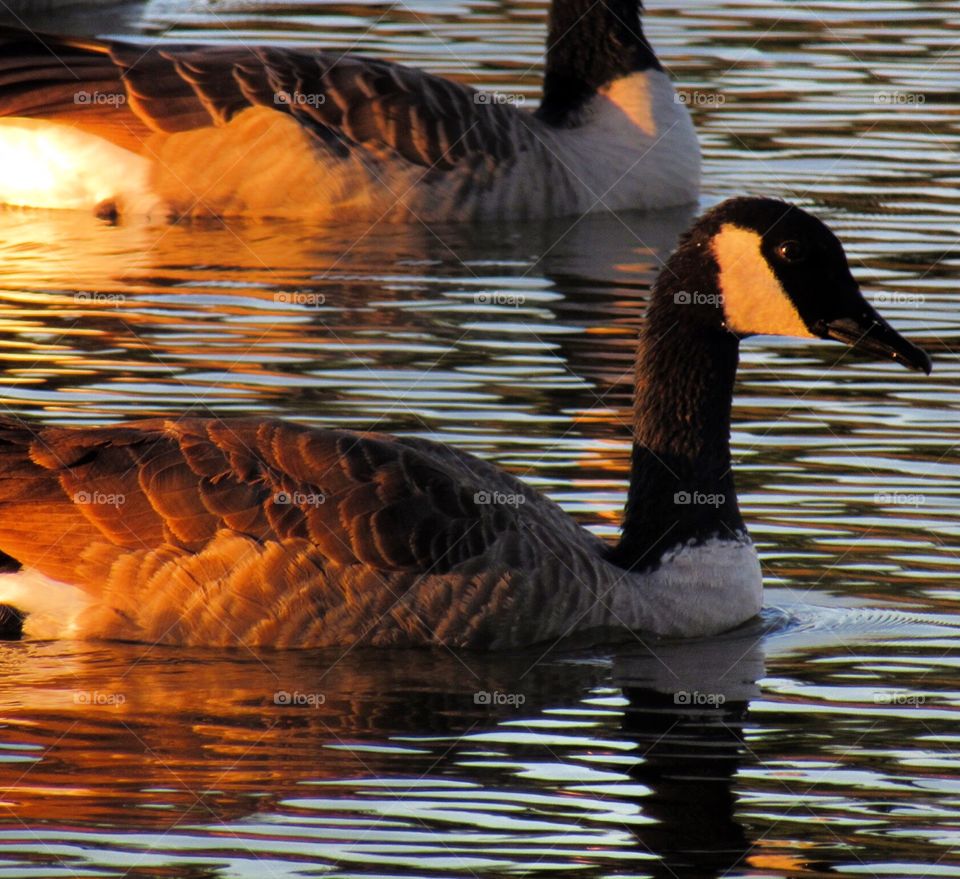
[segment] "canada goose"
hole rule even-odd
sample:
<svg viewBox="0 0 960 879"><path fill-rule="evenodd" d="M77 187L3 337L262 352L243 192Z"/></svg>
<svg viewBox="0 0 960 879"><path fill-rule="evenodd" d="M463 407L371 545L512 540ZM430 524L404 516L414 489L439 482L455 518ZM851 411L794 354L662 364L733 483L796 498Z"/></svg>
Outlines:
<svg viewBox="0 0 960 879"><path fill-rule="evenodd" d="M699 194L700 148L690 117L642 32L640 0L555 0L551 5L542 103L534 114L515 104L517 97L493 95L398 64L320 51L265 46L159 45L47 36L16 29L0 29L0 118L0 146L0 202L32 206L90 208L103 214L224 215L248 214L396 222L548 217L604 209L653 209L692 203Z"/></svg>
<svg viewBox="0 0 960 879"><path fill-rule="evenodd" d="M596 629L629 629L670 636L699 636L727 630L761 609L761 570L739 510L731 470L729 426L740 339L756 333L835 339L929 373L930 358L892 329L862 297L838 239L818 220L796 207L776 200L739 197L710 209L681 240L655 284L637 354L632 471L620 542L613 546L583 529L551 501L503 470L457 449L422 439L301 426L276 420L153 420L100 428L38 427L15 421L0 422L0 549L22 564L23 572L0 577L0 601L24 613L27 634L201 645L309 646L442 644L476 648L506 648Z"/></svg>

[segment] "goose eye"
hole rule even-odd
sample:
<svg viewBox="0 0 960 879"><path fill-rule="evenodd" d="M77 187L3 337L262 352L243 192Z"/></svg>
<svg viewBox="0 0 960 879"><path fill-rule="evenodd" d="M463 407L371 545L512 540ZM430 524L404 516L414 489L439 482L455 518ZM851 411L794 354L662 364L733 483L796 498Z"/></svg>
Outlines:
<svg viewBox="0 0 960 879"><path fill-rule="evenodd" d="M793 240L788 240L778 245L776 249L776 253L778 257L786 262L793 263L801 261L805 257L806 253L804 246L799 241Z"/></svg>

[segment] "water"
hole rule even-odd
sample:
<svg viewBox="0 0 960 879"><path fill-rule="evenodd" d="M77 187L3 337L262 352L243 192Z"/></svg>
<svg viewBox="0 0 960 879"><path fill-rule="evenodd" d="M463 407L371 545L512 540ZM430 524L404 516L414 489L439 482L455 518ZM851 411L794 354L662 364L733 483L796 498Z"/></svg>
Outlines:
<svg viewBox="0 0 960 879"><path fill-rule="evenodd" d="M625 643L590 652L547 646L502 657L427 652L229 653L119 645L8 643L0 652L0 876L626 876L960 876L960 760L958 416L958 100L960 26L949 3L700 1L651 4L648 32L694 109L706 156L704 205L736 192L785 195L817 210L843 237L858 277L886 317L934 356L931 378L847 354L837 345L756 338L744 344L733 439L742 508L761 553L767 587L765 617L740 632L692 645ZM108 227L84 216L0 211L0 400L7 410L54 423L95 423L174 412L256 413L427 436L455 443L521 474L597 532L612 536L625 495L632 349L652 275L690 215L598 217L492 228L326 229L272 223ZM351 47L536 99L542 36L543 3L270 4L154 2L103 26L160 38L266 38Z"/></svg>

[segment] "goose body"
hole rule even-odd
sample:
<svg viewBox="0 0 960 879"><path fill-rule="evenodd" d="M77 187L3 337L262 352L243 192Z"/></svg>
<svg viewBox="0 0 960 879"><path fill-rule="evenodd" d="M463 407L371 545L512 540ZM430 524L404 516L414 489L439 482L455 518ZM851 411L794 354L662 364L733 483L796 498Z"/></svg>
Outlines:
<svg viewBox="0 0 960 879"><path fill-rule="evenodd" d="M700 152L690 116L642 33L639 0L554 0L551 10L543 101L536 113L465 85L396 64L327 52L264 46L154 45L43 36L7 28L0 35L0 202L33 206L87 208L112 216L264 215L393 222L538 218L626 208L655 209L691 203L699 192Z"/></svg>
<svg viewBox="0 0 960 879"><path fill-rule="evenodd" d="M664 636L700 636L728 629L758 613L763 589L758 561L740 514L731 469L729 435L733 388L740 339L759 332L835 339L929 372L929 358L885 323L860 294L837 239L817 220L794 206L766 199L734 199L706 213L681 242L655 285L638 350L632 468L621 539L612 545L581 528L553 502L490 463L445 445L418 439L302 426L274 420L159 419L103 428L38 427L18 421L0 421L0 550L22 565L20 572L0 576L0 601L25 615L25 632L30 636L120 639L172 644L292 647L431 644L498 650L586 632L637 630Z"/></svg>
<svg viewBox="0 0 960 879"><path fill-rule="evenodd" d="M87 637L189 645L303 647L367 643L378 646L438 643L475 648L500 648L557 639L574 631L625 628L679 635L726 629L760 610L760 573L750 541L725 541L710 552L710 580L704 547L678 547L668 562L645 575L643 595L623 588L625 571L606 559L605 544L575 523L558 506L508 474L472 456L433 442L337 430L318 430L277 421L145 421L114 429L28 431L13 425L0 432L4 460L17 474L2 481L18 495L0 506L0 546L46 579L16 573L0 586L0 600L21 608L46 590L46 600L26 620L33 637Z"/></svg>

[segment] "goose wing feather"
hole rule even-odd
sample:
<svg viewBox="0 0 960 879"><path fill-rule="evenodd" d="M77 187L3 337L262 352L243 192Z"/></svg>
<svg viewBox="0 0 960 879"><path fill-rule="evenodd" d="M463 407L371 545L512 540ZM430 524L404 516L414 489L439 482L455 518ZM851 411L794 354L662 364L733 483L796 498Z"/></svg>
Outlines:
<svg viewBox="0 0 960 879"><path fill-rule="evenodd" d="M330 563L341 566L360 565L377 571L442 574L486 555L499 543L515 547L525 516L560 523L568 520L555 505L489 464L438 444L342 430L314 429L279 421L199 419L137 422L124 426L84 429L50 427L33 430L14 422L0 424L0 550L48 576L95 592L99 584L83 573L92 548L109 549L113 559L125 553L166 549L197 554L225 529L256 541L312 545Z"/></svg>
<svg viewBox="0 0 960 879"><path fill-rule="evenodd" d="M53 118L90 129L126 147L138 148L152 132L174 133L225 124L246 108L266 107L295 118L320 146L344 157L357 146L375 154L393 153L434 172L514 156L519 113L510 106L478 100L475 89L403 66L330 52L269 47L162 45L147 47L137 44L36 35L13 28L0 28L0 114ZM124 95L121 103L76 99L81 90Z"/></svg>

